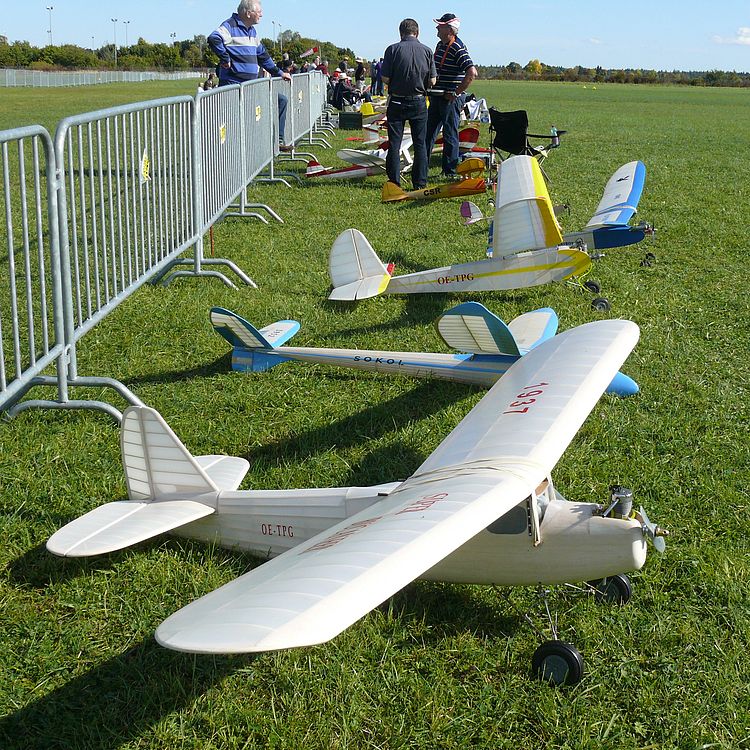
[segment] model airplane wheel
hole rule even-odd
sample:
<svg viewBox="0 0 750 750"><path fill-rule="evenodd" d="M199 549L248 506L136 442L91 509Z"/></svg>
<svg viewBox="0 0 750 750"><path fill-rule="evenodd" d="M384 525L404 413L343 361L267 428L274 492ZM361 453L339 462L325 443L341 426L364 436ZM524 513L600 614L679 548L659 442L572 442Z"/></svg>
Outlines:
<svg viewBox="0 0 750 750"><path fill-rule="evenodd" d="M596 601L600 603L623 605L627 603L632 597L632 586L629 577L624 574L618 574L595 582L591 583L595 590Z"/></svg>
<svg viewBox="0 0 750 750"><path fill-rule="evenodd" d="M583 283L583 287L587 290L595 294L599 294L601 291L601 285L597 281L593 280L587 280Z"/></svg>
<svg viewBox="0 0 750 750"><path fill-rule="evenodd" d="M592 309L599 312L605 312L611 310L611 305L608 299L601 297L597 297L592 301L591 306Z"/></svg>
<svg viewBox="0 0 750 750"><path fill-rule="evenodd" d="M582 678L584 669L583 659L579 651L571 644L558 640L545 641L538 647L532 658L532 671L537 678L557 686L577 684Z"/></svg>

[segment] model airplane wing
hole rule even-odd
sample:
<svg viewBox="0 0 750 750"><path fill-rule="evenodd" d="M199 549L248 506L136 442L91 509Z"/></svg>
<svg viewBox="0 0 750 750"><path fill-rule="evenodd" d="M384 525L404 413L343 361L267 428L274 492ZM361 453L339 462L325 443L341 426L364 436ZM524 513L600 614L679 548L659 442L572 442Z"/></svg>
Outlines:
<svg viewBox="0 0 750 750"><path fill-rule="evenodd" d="M493 255L499 258L523 251L557 246L562 243L563 239L538 161L532 157L522 155L509 158L500 164L494 221L493 244Z"/></svg>
<svg viewBox="0 0 750 750"><path fill-rule="evenodd" d="M530 494L548 474L637 340L638 327L626 321L600 321L576 328L552 338L518 361L410 478L384 500L176 612L158 627L155 638L164 646L194 653L235 653L278 649L317 644L333 637L413 579L424 573Z"/></svg>
<svg viewBox="0 0 750 750"><path fill-rule="evenodd" d="M358 229L348 229L341 233L334 242L329 259L329 274L334 288L328 298L335 300L355 300L369 298L382 292L387 286L390 280L390 269L383 264L366 238Z"/></svg>
<svg viewBox="0 0 750 750"><path fill-rule="evenodd" d="M636 212L639 201L644 187L646 171L644 163L638 161L632 161L620 167L610 179L605 188L603 196L594 214L586 226L588 228L626 225Z"/></svg>
<svg viewBox="0 0 750 750"><path fill-rule="evenodd" d="M385 157L376 151L361 151L354 149L343 149L337 152L337 156L344 161L363 167L385 167Z"/></svg>

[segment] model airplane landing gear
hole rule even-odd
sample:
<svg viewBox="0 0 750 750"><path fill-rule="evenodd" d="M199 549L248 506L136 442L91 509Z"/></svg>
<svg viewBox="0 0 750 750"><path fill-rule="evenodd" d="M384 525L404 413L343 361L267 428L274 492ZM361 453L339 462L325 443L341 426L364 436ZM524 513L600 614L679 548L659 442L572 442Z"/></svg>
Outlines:
<svg viewBox="0 0 750 750"><path fill-rule="evenodd" d="M588 582L592 588L597 603L623 605L628 603L632 596L632 587L630 579L626 574L617 574L600 580Z"/></svg>
<svg viewBox="0 0 750 750"><path fill-rule="evenodd" d="M582 678L584 670L583 658L578 650L572 644L559 640L551 640L543 643L536 649L532 658L532 672L539 679L557 686L577 684Z"/></svg>

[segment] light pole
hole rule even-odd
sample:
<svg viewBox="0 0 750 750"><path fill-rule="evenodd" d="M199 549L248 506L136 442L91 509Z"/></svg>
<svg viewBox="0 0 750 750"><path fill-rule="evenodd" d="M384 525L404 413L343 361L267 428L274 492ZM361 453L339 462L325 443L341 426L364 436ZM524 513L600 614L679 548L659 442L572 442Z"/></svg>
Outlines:
<svg viewBox="0 0 750 750"><path fill-rule="evenodd" d="M95 38L92 34L91 40L92 38L92 51L96 50L95 49Z"/></svg>
<svg viewBox="0 0 750 750"><path fill-rule="evenodd" d="M53 43L52 24L52 12L55 6L45 6L49 13L49 27L48 31L49 35L49 44L51 47Z"/></svg>
<svg viewBox="0 0 750 750"><path fill-rule="evenodd" d="M117 18L112 18L111 21L113 22L114 42L114 64L115 70L117 67L117 49L116 32L116 28Z"/></svg>
<svg viewBox="0 0 750 750"><path fill-rule="evenodd" d="M277 46L278 42L278 38L276 28L277 24L276 21L272 21L273 30L274 38L274 46Z"/></svg>
<svg viewBox="0 0 750 750"><path fill-rule="evenodd" d="M128 41L128 27L131 21L129 20L123 20L123 24L125 25L125 45L126 49L129 46Z"/></svg>
<svg viewBox="0 0 750 750"><path fill-rule="evenodd" d="M279 50L281 55L283 56L283 33L282 28L280 22L279 23Z"/></svg>

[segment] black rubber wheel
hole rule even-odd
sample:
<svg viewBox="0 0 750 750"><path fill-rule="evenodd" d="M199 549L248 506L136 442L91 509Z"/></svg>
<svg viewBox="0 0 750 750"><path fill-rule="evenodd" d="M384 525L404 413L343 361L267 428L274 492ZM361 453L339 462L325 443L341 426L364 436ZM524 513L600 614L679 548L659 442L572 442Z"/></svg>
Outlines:
<svg viewBox="0 0 750 750"><path fill-rule="evenodd" d="M611 305L608 299L601 297L596 297L591 303L591 308L596 311L601 312L605 312L611 310Z"/></svg>
<svg viewBox="0 0 750 750"><path fill-rule="evenodd" d="M556 686L577 684L582 678L584 670L583 658L578 650L571 644L558 640L551 640L543 643L537 648L532 657L532 673L539 679Z"/></svg>
<svg viewBox="0 0 750 750"><path fill-rule="evenodd" d="M597 281L593 280L587 280L583 282L583 287L587 290L595 294L599 294L601 291L601 285Z"/></svg>
<svg viewBox="0 0 750 750"><path fill-rule="evenodd" d="M647 252L644 257L644 259L650 262L657 260L655 254L651 252Z"/></svg>
<svg viewBox="0 0 750 750"><path fill-rule="evenodd" d="M624 574L617 574L591 583L595 590L595 598L598 603L624 605L629 602L632 596L632 586L629 577Z"/></svg>

